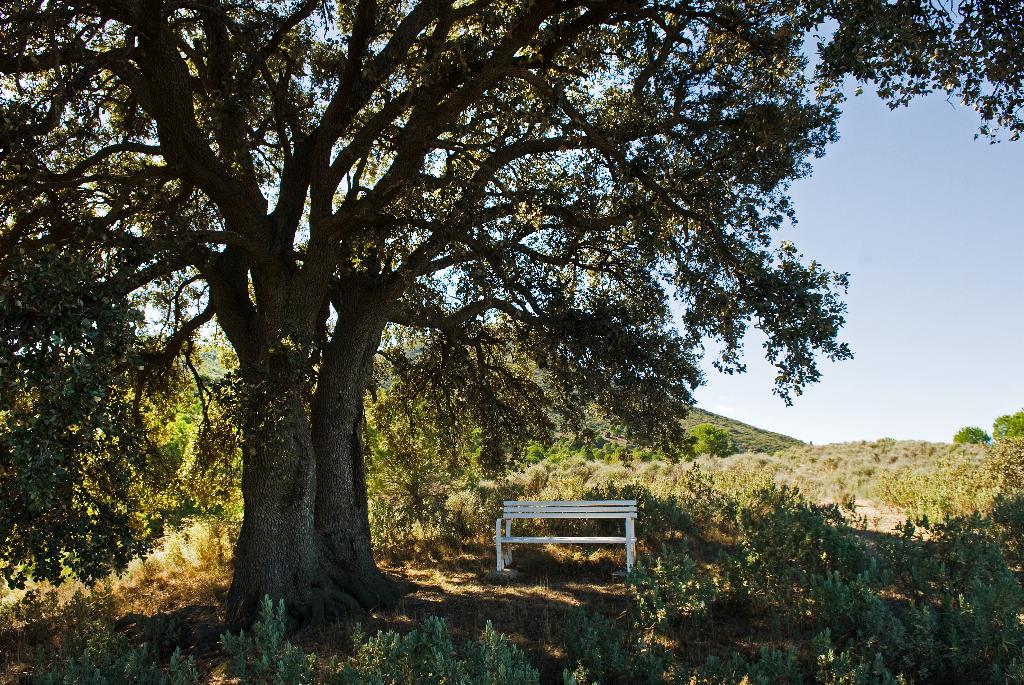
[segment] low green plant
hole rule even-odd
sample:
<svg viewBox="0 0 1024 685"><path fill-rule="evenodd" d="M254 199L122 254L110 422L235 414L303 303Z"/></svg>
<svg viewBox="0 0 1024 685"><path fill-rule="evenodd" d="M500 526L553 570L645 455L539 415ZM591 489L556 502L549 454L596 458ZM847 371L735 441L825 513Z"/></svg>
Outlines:
<svg viewBox="0 0 1024 685"><path fill-rule="evenodd" d="M589 683L602 683L606 685L660 684L671 671L673 658L671 652L655 639L634 620L623 626L619 626L600 614L574 608L567 616L562 635L564 648L575 670L563 678L566 682Z"/></svg>
<svg viewBox="0 0 1024 685"><path fill-rule="evenodd" d="M226 633L221 636L221 643L226 653L231 656L231 673L240 679L242 685L306 685L314 682L316 662L315 656L309 656L286 640L286 623L285 608L283 599L276 604L266 595L262 601L258 617L250 632L241 631L237 634Z"/></svg>
<svg viewBox="0 0 1024 685"><path fill-rule="evenodd" d="M733 652L724 658L714 656L710 657L705 665L692 670L686 678L676 681L689 683L693 685L730 685L742 683L749 685L792 685L805 682L804 673L793 650L784 651L763 646L754 659L748 659L738 652Z"/></svg>
<svg viewBox="0 0 1024 685"><path fill-rule="evenodd" d="M484 637L479 641L466 643L464 650L468 680L467 685L536 685L539 680L538 672L533 668L525 654L515 645L495 631L490 621L485 624Z"/></svg>
<svg viewBox="0 0 1024 685"><path fill-rule="evenodd" d="M695 621L707 616L715 591L706 574L699 574L693 559L686 553L663 549L662 554L651 560L642 560L626 579L630 595L635 624L644 631L664 633L685 623Z"/></svg>
<svg viewBox="0 0 1024 685"><path fill-rule="evenodd" d="M1009 496L999 496L993 506L991 517L998 534L1008 561L1018 570L1024 568L1024 495L1018 494Z"/></svg>
<svg viewBox="0 0 1024 685"><path fill-rule="evenodd" d="M776 607L784 615L801 615L814 578L835 574L844 579L856 577L869 569L871 563L863 542L854 533L836 505L818 505L807 501L796 490L773 484L757 491L739 511L739 554L734 557L732 567L752 601L760 608ZM741 562L737 570L736 561Z"/></svg>
<svg viewBox="0 0 1024 685"><path fill-rule="evenodd" d="M602 615L576 607L569 611L564 622L562 639L568 658L575 666L574 677L582 684L596 678L600 682L624 678L630 673L630 655L626 647L627 640L625 632Z"/></svg>
<svg viewBox="0 0 1024 685"><path fill-rule="evenodd" d="M496 632L488 621L482 641L467 643L460 654L456 649L443 619L428 616L419 627L403 635L390 631L382 631L368 638L358 630L352 635L357 650L351 661L329 677L328 682L332 685L536 685L540 677L520 649Z"/></svg>
<svg viewBox="0 0 1024 685"><path fill-rule="evenodd" d="M976 511L987 511L1000 490L1000 484L996 472L984 461L980 461L965 453L951 452L945 457L926 467L906 467L885 474L880 478L879 489L882 500L887 504L905 512L912 517L927 517L937 519L966 514Z"/></svg>
<svg viewBox="0 0 1024 685"><path fill-rule="evenodd" d="M89 636L88 642L78 654L64 658L41 654L32 679L33 685L195 685L198 681L198 673L192 657L182 657L180 649L171 654L169 664L165 667L160 663L152 647L146 642L132 648L123 636L113 634L108 628Z"/></svg>
<svg viewBox="0 0 1024 685"><path fill-rule="evenodd" d="M881 653L876 652L872 659L855 659L850 651L836 651L831 640L830 633L827 629L813 639L816 654L817 682L821 685L906 685L906 679L901 676L894 676L886 666Z"/></svg>

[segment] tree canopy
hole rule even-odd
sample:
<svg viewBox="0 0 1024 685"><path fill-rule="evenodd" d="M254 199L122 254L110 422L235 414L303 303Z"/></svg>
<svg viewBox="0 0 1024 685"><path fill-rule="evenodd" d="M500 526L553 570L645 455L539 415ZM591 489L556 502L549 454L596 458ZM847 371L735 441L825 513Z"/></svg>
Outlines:
<svg viewBox="0 0 1024 685"><path fill-rule="evenodd" d="M196 333L214 320L239 358L230 405L243 441L245 516L231 601L234 617L249 616L264 593L314 616L381 600L384 585L371 583L361 433L363 394L379 377L434 407L449 427L474 423L494 460L559 415L570 425L596 405L651 442L680 438L677 420L702 378L698 363L707 339L721 343L720 369L740 372L743 336L752 324L766 333L765 355L778 369L776 390L786 401L819 378L818 360L850 357L839 336L846 280L772 236L793 215L787 188L835 138L844 77L873 82L894 107L931 90L945 91L980 111L983 136L1020 136L1022 20L1018 2L966 1L953 8L919 0L777 0L668 3L622 0L568 2L255 0L17 2L2 9L0 72L0 281L2 285L0 479L4 575L52 577L62 568L93 575L108 561L123 562L138 536L131 514L135 483L153 471L138 428L139 399L157 390L170 365L189 361ZM270 542L286 532L298 541L272 550Z"/></svg>
<svg viewBox="0 0 1024 685"><path fill-rule="evenodd" d="M708 455L716 457L724 457L734 453L734 447L728 431L710 423L702 423L691 428L689 432L694 439L693 452L697 455Z"/></svg>
<svg viewBox="0 0 1024 685"><path fill-rule="evenodd" d="M956 444L989 444L992 440L991 436L981 428L976 426L964 426L954 436L952 441Z"/></svg>
<svg viewBox="0 0 1024 685"><path fill-rule="evenodd" d="M1014 438L1024 438L1024 410L1011 414L1003 415L995 419L993 426L993 435L996 440L1002 440Z"/></svg>

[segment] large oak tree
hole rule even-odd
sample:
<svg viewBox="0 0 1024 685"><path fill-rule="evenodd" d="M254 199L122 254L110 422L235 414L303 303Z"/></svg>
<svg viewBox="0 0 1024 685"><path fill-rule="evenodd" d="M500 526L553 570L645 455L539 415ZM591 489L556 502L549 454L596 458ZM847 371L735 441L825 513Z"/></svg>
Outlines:
<svg viewBox="0 0 1024 685"><path fill-rule="evenodd" d="M93 575L137 551L133 499L139 481L151 476L136 397L155 373L189 351L197 331L214 321L239 357L231 408L242 435L244 517L228 606L233 620L248 620L263 594L284 598L295 615L316 620L387 602L396 593L371 556L361 434L363 404L378 358L402 388L481 425L489 453L556 414L573 421L589 406L602 407L648 441L671 440L697 383L704 340L720 341L722 369L738 370L742 338L750 324L762 329L784 399L818 378L817 359L849 356L839 340L845 281L772 236L791 214L786 188L834 138L844 76L873 81L893 105L937 87L980 109L986 135L1020 132L1022 15L1018 3L969 0L950 8L923 0L529 0L294 0L282 3L257 0L15 0L0 10L0 223L1 562L8 578Z"/></svg>

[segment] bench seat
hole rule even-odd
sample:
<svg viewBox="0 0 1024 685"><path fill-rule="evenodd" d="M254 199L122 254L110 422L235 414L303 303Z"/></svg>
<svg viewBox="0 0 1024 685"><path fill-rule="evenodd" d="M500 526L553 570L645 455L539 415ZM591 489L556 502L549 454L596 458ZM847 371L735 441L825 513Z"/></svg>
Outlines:
<svg viewBox="0 0 1024 685"><path fill-rule="evenodd" d="M524 543L547 544L573 543L612 544L624 544L628 539L622 536L616 537L578 537L562 536L540 537L506 537L502 536L502 543Z"/></svg>

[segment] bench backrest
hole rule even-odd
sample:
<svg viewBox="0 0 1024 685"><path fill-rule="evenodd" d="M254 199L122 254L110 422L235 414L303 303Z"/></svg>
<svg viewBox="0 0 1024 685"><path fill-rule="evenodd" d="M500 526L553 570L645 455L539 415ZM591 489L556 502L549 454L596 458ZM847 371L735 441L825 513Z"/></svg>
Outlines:
<svg viewBox="0 0 1024 685"><path fill-rule="evenodd" d="M540 518L637 518L637 500L604 500L602 501L504 501L504 519Z"/></svg>

